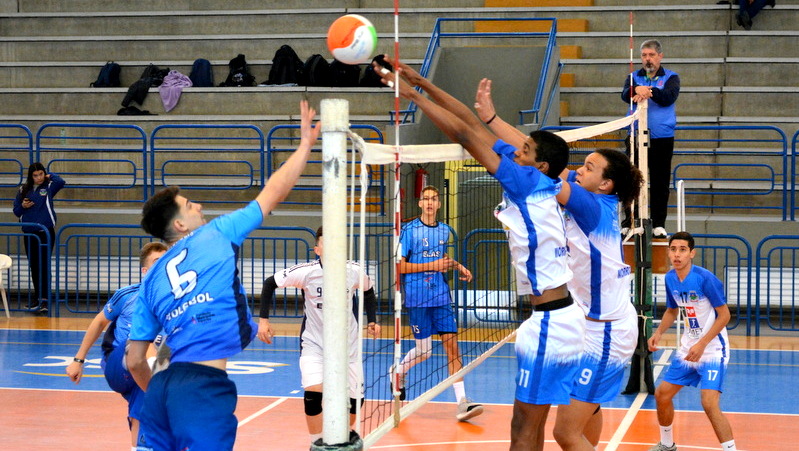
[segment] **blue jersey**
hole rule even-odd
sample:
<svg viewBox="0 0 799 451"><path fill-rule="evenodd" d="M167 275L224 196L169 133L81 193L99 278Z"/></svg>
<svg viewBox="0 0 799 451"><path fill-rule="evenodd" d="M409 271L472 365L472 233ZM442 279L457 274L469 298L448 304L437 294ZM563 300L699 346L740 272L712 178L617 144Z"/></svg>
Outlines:
<svg viewBox="0 0 799 451"><path fill-rule="evenodd" d="M104 340L103 347L110 352L119 346L124 346L128 338L130 332L134 308L134 302L140 289L140 283L118 289L106 304L103 309L104 315L106 319L114 323L113 328L109 327L113 332L113 338L107 335Z"/></svg>
<svg viewBox="0 0 799 451"><path fill-rule="evenodd" d="M689 348L699 341L713 324L718 316L715 308L725 305L726 301L721 281L712 273L703 267L693 265L684 280L680 281L674 269L670 270L665 277L667 308L681 308L685 327L681 339L681 345L677 357L683 357ZM700 361L707 361L728 360L728 342L727 331L724 327L720 333L709 342Z"/></svg>
<svg viewBox="0 0 799 451"><path fill-rule="evenodd" d="M254 201L244 208L217 218L176 242L151 268L144 280L135 306L133 324L130 335L130 340L153 340L162 328L167 337L166 342L171 349L171 362L196 362L230 357L244 349L254 337L257 331L246 301L246 295L239 278L237 264L239 247L249 233L262 223L262 214L258 203Z"/></svg>
<svg viewBox="0 0 799 451"><path fill-rule="evenodd" d="M569 265L575 275L568 284L570 291L586 312L587 317L598 320L615 320L628 317L632 309L630 294L630 266L624 263L620 230L618 219L619 196L593 193L588 191L576 183L576 172L571 171L568 178L571 188L571 194L565 206L566 232L569 244Z"/></svg>
<svg viewBox="0 0 799 451"><path fill-rule="evenodd" d="M403 258L410 263L428 263L442 258L446 253L451 234L450 226L439 221L433 226L429 226L423 223L419 217L403 226L400 237ZM445 273L434 271L427 271L402 274L402 285L404 292L404 306L409 307L434 307L447 305L451 303L450 289Z"/></svg>
<svg viewBox="0 0 799 451"><path fill-rule="evenodd" d="M494 175L504 190L502 203L495 209L495 215L503 224L507 234L513 263L517 278L517 295L533 294L539 296L546 290L556 288L567 283L572 277L572 273L568 266L568 251L563 217L555 196L560 191L561 183L543 174L535 167L518 165L511 157L516 148L498 139L493 148L502 158L499 167Z"/></svg>

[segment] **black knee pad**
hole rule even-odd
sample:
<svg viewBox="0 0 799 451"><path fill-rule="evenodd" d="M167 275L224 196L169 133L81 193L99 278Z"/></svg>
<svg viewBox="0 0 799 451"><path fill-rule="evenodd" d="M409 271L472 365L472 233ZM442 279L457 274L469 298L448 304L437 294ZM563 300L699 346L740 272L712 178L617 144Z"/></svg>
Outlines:
<svg viewBox="0 0 799 451"><path fill-rule="evenodd" d="M350 408L349 413L354 415L355 413L356 415L356 404L357 400L354 398L349 398L350 400ZM362 407L366 399L362 398L361 397L361 405Z"/></svg>
<svg viewBox="0 0 799 451"><path fill-rule="evenodd" d="M323 394L321 392L309 391L304 392L304 404L305 414L309 416L315 416L321 414L323 410L322 405Z"/></svg>

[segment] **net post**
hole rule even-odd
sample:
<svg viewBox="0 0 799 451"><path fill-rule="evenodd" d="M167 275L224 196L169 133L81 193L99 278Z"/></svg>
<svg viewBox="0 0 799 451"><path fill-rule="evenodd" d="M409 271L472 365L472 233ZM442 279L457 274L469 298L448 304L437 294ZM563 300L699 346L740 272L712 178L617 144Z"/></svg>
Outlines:
<svg viewBox="0 0 799 451"><path fill-rule="evenodd" d="M346 232L347 170L346 157L349 108L347 100L338 99L325 99L321 101L323 197L323 224L326 250L322 258L324 267L323 288L325 303L323 310L324 331L323 336L324 343L336 343L336 346L324 346L323 351L325 363L323 373L325 387L323 401L323 437L310 446L312 451L335 449L358 450L363 448L353 447L349 425L348 354L348 321L346 303L346 273L347 239ZM360 437L354 434L361 444Z"/></svg>

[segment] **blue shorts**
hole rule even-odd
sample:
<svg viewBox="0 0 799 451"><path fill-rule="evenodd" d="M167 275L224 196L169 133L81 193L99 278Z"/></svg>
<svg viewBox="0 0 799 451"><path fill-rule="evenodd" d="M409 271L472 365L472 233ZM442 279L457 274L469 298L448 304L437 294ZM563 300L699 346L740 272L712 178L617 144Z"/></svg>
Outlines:
<svg viewBox="0 0 799 451"><path fill-rule="evenodd" d="M203 365L183 362L172 362L167 369L155 374L149 384L141 414L141 428L138 450L169 451L188 449L195 451L214 451L233 450L237 428L237 420L234 414L237 401L237 392L235 384L228 377L225 371Z"/></svg>
<svg viewBox="0 0 799 451"><path fill-rule="evenodd" d="M144 393L136 383L132 376L123 365L125 357L125 346L118 346L106 356L103 358L102 363L105 378L110 388L116 392L121 394L128 403L128 416L135 419L139 419L139 413L142 407L144 398Z"/></svg>
<svg viewBox="0 0 799 451"><path fill-rule="evenodd" d="M584 346L585 318L583 311L577 304L573 303L566 307L549 311L534 311L530 317L522 323L517 331L515 346L518 366L515 397L518 401L536 405L559 404L568 404L580 363Z"/></svg>
<svg viewBox="0 0 799 451"><path fill-rule="evenodd" d="M409 307L408 310L410 325L415 339L424 339L436 334L457 333L457 326L451 305L444 305L435 307Z"/></svg>
<svg viewBox="0 0 799 451"><path fill-rule="evenodd" d="M585 347L578 374L572 392L571 398L588 403L601 403L611 401L620 393L625 369L629 363L637 343L638 331L636 314L633 310L630 315L624 318L609 322L586 321Z"/></svg>
<svg viewBox="0 0 799 451"><path fill-rule="evenodd" d="M676 385L698 387L701 389L709 389L723 392L723 383L726 372L726 364L721 361L714 361L700 362L696 364L692 362L687 362L676 356L672 361L670 366L664 375L663 380Z"/></svg>

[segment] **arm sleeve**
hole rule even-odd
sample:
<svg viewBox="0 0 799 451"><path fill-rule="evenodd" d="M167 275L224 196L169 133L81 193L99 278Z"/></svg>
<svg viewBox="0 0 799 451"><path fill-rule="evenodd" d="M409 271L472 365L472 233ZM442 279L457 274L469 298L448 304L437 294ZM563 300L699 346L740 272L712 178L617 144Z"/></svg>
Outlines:
<svg viewBox="0 0 799 451"><path fill-rule="evenodd" d="M675 103L678 97L680 88L680 80L678 75L674 73L666 82L663 89L653 88L652 91L652 101L663 107L669 106Z"/></svg>
<svg viewBox="0 0 799 451"><path fill-rule="evenodd" d="M251 201L247 206L231 213L219 217L210 222L209 225L213 224L220 232L232 242L239 245L244 241L248 234L260 226L263 221L263 215L257 201Z"/></svg>
<svg viewBox="0 0 799 451"><path fill-rule="evenodd" d="M261 301L260 318L269 318L269 310L271 306L277 286L274 276L271 276L264 281L264 282L261 294Z"/></svg>
<svg viewBox="0 0 799 451"><path fill-rule="evenodd" d="M51 197L54 197L66 184L65 180L56 174L50 172L50 189L49 189Z"/></svg>
<svg viewBox="0 0 799 451"><path fill-rule="evenodd" d="M633 84L631 89L630 82L631 77L628 73L628 75L625 79L625 81L623 89L621 95L621 99L626 103L630 103L631 93L635 88L635 84Z"/></svg>
<svg viewBox="0 0 799 451"><path fill-rule="evenodd" d="M665 284L666 288L665 292L666 296L666 308L677 308L679 307L672 295L670 279L672 277L677 277L672 273L672 269L665 277Z"/></svg>
<svg viewBox="0 0 799 451"><path fill-rule="evenodd" d="M23 208L21 204L25 196L22 191L23 187L20 187L17 194L14 199L13 204L13 214L19 218L23 215Z"/></svg>
<svg viewBox="0 0 799 451"><path fill-rule="evenodd" d="M727 303L724 292L723 285L719 279L711 274L710 276L705 278L703 286L703 290L706 296L714 308L723 306Z"/></svg>
<svg viewBox="0 0 799 451"><path fill-rule="evenodd" d="M366 314L368 323L376 322L377 300L374 292L374 288L370 288L369 290L364 292L364 307Z"/></svg>

